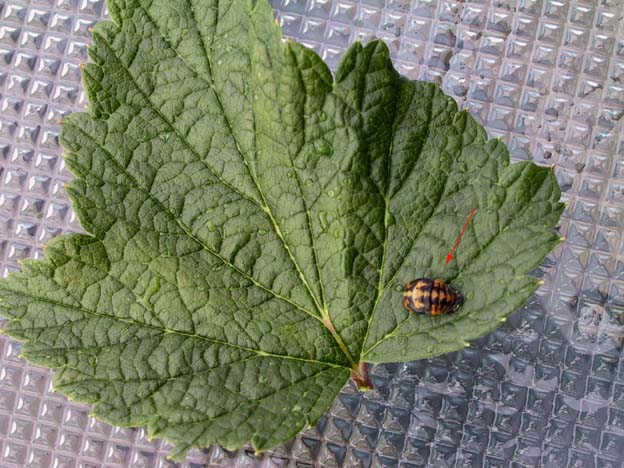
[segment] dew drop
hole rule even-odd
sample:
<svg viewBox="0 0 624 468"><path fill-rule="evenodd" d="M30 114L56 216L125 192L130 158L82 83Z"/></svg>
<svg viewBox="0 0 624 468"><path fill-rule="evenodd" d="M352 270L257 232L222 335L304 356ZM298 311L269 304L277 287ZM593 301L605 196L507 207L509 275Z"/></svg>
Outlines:
<svg viewBox="0 0 624 468"><path fill-rule="evenodd" d="M313 185L313 181L312 179L308 179L305 181L305 185L307 186L311 186Z"/></svg>
<svg viewBox="0 0 624 468"><path fill-rule="evenodd" d="M289 178L294 178L295 176L295 172L293 171L289 171L287 174Z"/></svg>
<svg viewBox="0 0 624 468"><path fill-rule="evenodd" d="M263 229L259 229L261 230L258 230L258 234L260 235L264 235L267 234L267 230Z"/></svg>
<svg viewBox="0 0 624 468"><path fill-rule="evenodd" d="M334 190L329 190L328 193L329 197L333 198L334 196L335 198L335 194Z"/></svg>
<svg viewBox="0 0 624 468"><path fill-rule="evenodd" d="M258 378L259 383L263 384L267 382L268 379L267 378L265 375L260 375Z"/></svg>
<svg viewBox="0 0 624 468"><path fill-rule="evenodd" d="M222 60L218 60L217 63L217 65L221 66L222 64Z"/></svg>
<svg viewBox="0 0 624 468"><path fill-rule="evenodd" d="M332 153L332 147L326 140L322 139L315 141L314 145L316 152L324 156L330 156Z"/></svg>
<svg viewBox="0 0 624 468"><path fill-rule="evenodd" d="M404 348L401 352L401 355L404 356L406 355L406 351Z"/></svg>
<svg viewBox="0 0 624 468"><path fill-rule="evenodd" d="M399 292L403 291L404 287L403 285L399 284L397 284L394 289L395 291Z"/></svg>
<svg viewBox="0 0 624 468"><path fill-rule="evenodd" d="M319 212L318 216L321 227L324 230L326 230L328 226L327 213L325 212Z"/></svg>
<svg viewBox="0 0 624 468"><path fill-rule="evenodd" d="M333 237L337 239L340 238L341 234L341 232L340 228L337 228L332 231L332 233Z"/></svg>
<svg viewBox="0 0 624 468"><path fill-rule="evenodd" d="M426 350L428 352L433 352L434 349L433 345L427 345Z"/></svg>
<svg viewBox="0 0 624 468"><path fill-rule="evenodd" d="M389 213L387 218L386 221L387 226L391 226L395 224L396 224L396 219L394 215L395 214Z"/></svg>
<svg viewBox="0 0 624 468"><path fill-rule="evenodd" d="M321 112L319 115L319 121L323 122L323 121L327 120L327 114L325 112Z"/></svg>

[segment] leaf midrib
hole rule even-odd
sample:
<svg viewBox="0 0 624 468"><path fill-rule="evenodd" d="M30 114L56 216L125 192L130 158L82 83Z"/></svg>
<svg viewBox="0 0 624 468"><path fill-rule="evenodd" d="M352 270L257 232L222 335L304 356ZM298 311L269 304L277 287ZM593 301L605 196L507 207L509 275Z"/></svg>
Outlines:
<svg viewBox="0 0 624 468"><path fill-rule="evenodd" d="M78 372L86 377L77 383L91 382L100 383L120 382L125 383L148 382L156 381L162 384L166 384L167 382L194 376L204 373L208 373L213 371L232 366L258 358L258 356L247 356L247 357L213 367L192 371L175 376L165 377L124 378L100 378L90 377L79 369L65 365L61 367ZM239 395L246 400L255 404L260 403L265 399L280 391L288 390L288 386L276 389L275 392L271 392L257 399L247 397L239 392L228 389L229 392ZM305 376L298 380L290 382L289 386L293 386L310 379L318 376L325 372L333 370L332 368L324 368L309 376ZM74 383L68 383L54 388L58 389L67 386L77 385ZM159 385L159 387L151 392L153 394L163 385Z"/></svg>
<svg viewBox="0 0 624 468"><path fill-rule="evenodd" d="M298 159L303 149L307 143L306 139L307 131L306 124L307 120L303 114L301 118L303 141L292 158L289 157L292 172L294 172L305 213L310 237L315 268L318 276L321 299L323 305L323 309L322 313L329 317L329 312L327 309L327 302L324 289L322 270L319 263L315 237L312 227L310 212L308 205L304 197L299 172L295 166L294 161ZM293 61L297 64L297 59L294 51L289 43L287 47ZM296 67L297 73L300 83L304 84L304 79L300 69ZM351 355L347 357L352 361ZM305 93L305 85L302 86ZM308 95L306 92L306 101Z"/></svg>
<svg viewBox="0 0 624 468"><path fill-rule="evenodd" d="M375 316L380 301L390 282L384 282L384 271L387 255L387 250L389 231L388 216L390 212L390 203L393 197L390 193L391 184L388 181L386 192L383 197L384 203L384 234L382 260L380 269L377 296L369 317L365 335L361 344L360 361L362 361L369 350L365 350L366 345L370 331L372 322ZM392 156L394 148L395 139L399 125L398 116L398 108L393 125L392 139L390 143L387 157L388 161L387 166L387 174L390 178L392 167ZM434 105L429 106L429 124L418 155L414 163L415 166L420 157L425 144L429 137L432 128L431 121L431 113ZM406 116L411 106L416 93L414 90L411 94L410 101L406 108ZM400 97L401 94L400 89L396 97ZM395 196L400 189L395 190ZM396 275L397 268L393 277ZM399 85L401 84L399 79Z"/></svg>
<svg viewBox="0 0 624 468"><path fill-rule="evenodd" d="M162 38L176 55L198 79L203 81L210 86L221 111L225 122L240 157L262 200L261 208L272 224L276 233L300 277L308 293L314 302L321 316L324 310L310 286L304 274L286 242L284 237L268 203L258 180L254 172L251 168L242 150L229 117L226 112L220 95L214 80L213 68L211 58L202 34L198 27L198 35L200 39L200 45L205 56L210 78L210 82L207 81L195 71L168 41L162 32L147 11L144 11L159 32ZM219 8L219 0L215 0L215 33L212 37L214 42L216 35L216 30L219 20L220 9ZM191 12L193 21L197 25L198 23L192 3L189 1L189 8ZM255 111L252 104L252 111L255 128ZM254 152L256 151L255 138L254 140Z"/></svg>
<svg viewBox="0 0 624 468"><path fill-rule="evenodd" d="M44 297L39 296L21 291L12 290L5 287L1 284L0 290L31 299L37 302L46 303L51 305L78 311L94 316L130 324L139 327L153 329L165 334L169 333L212 343L237 349L251 353L259 357L271 357L281 359L286 359L315 364L321 364L336 368L346 368L346 366L330 362L287 355L276 354L223 341L196 334L189 333L174 329L163 328L136 320L103 313L88 309L80 305L69 304Z"/></svg>
<svg viewBox="0 0 624 468"><path fill-rule="evenodd" d="M387 333L383 338L378 341L372 346L365 351L364 355L368 354L385 341L389 339L404 336L413 336L411 335L400 335L395 332L406 322L413 318L409 314L405 319L398 323L391 332ZM510 219L507 223L500 227L488 242L481 248L476 256L470 260L468 266L472 264L480 257L482 253L486 251L490 244L495 241L498 237L515 219L515 217ZM532 202L538 191L537 189L531 194L530 203L527 203L516 215L516 217L524 213L532 204ZM432 330L446 325L446 323L443 323L434 325L419 333L428 333ZM449 282L461 278L465 271L466 270L462 270L448 279ZM503 172L511 166L508 163L502 170L498 178L499 182ZM505 189L505 197L513 185L513 184ZM477 272L487 272L492 271L489 269L482 270L478 270ZM476 273L475 271L471 271L468 273ZM542 184L546 181L545 177ZM521 180L519 176L517 180ZM490 303L485 306L491 305Z"/></svg>
<svg viewBox="0 0 624 468"><path fill-rule="evenodd" d="M306 277L288 246L257 179L242 151L229 117L226 112L213 78L213 69L210 55L201 32L197 29L201 47L207 64L210 81L199 75L177 51L167 39L147 10L141 7L147 17L159 33L162 39L175 54L178 59L192 72L194 76L208 85L213 92L238 153L262 200L262 204L256 203L268 217L276 233L288 255L308 293L312 299L321 316L320 322L331 334L351 364L351 368L356 368L357 364L354 360L350 352L332 323L325 298L320 302L313 291ZM137 88L150 103L153 108L174 131L189 149L203 162L202 158L192 149L190 144L181 136L173 126L155 107L139 87L135 79L107 43L114 56L122 66ZM189 1L189 6L194 24L198 24L193 6ZM215 29L219 18L219 1L216 0ZM319 270L319 282L323 296L323 286L318 262L315 262L317 270ZM306 215L308 219L308 226L310 228L309 214L306 206ZM255 129L255 112L252 104L252 111ZM316 259L316 250L313 244L312 249ZM310 234L313 243L313 234L310 229ZM254 133L254 152L255 150L255 131Z"/></svg>

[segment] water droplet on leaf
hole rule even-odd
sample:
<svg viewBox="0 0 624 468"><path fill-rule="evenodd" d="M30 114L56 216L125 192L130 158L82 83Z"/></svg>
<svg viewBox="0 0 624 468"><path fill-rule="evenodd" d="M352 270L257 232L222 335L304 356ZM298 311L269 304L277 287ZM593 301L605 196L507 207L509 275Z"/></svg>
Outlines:
<svg viewBox="0 0 624 468"><path fill-rule="evenodd" d="M322 139L315 141L314 145L316 152L324 156L330 156L332 153L332 147L326 140Z"/></svg>
<svg viewBox="0 0 624 468"><path fill-rule="evenodd" d="M396 224L396 219L394 215L395 214L389 213L388 214L386 221L387 226L392 226L392 225Z"/></svg>
<svg viewBox="0 0 624 468"><path fill-rule="evenodd" d="M318 216L321 227L324 230L326 230L328 226L327 213L325 212L319 212Z"/></svg>

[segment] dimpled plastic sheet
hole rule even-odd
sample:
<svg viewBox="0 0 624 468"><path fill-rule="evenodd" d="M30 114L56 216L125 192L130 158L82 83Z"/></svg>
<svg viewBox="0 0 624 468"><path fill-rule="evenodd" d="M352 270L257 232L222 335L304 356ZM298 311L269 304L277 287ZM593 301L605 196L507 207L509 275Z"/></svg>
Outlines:
<svg viewBox="0 0 624 468"><path fill-rule="evenodd" d="M623 256L624 194L624 19L624 0L360 0L273 0L285 36L293 37L317 51L334 70L345 48L358 37L365 41L376 35L387 41L399 71L409 77L436 81L486 126L491 136L504 139L514 159L554 166L568 206L558 230L567 238L534 273L546 282L532 299L495 332L459 352L424 361L372 368L375 391L361 394L348 384L318 426L305 431L290 443L256 459L250 449L231 453L217 447L191 452L182 467L224 466L503 467L624 467L624 260ZM86 60L91 26L107 16L103 0L0 0L0 263L2 275L18 269L21 258L41 256L41 246L60 233L80 230L62 186L72 176L64 166L58 141L60 118L87 105L80 81L79 65ZM0 338L0 467L162 467L178 465L166 459L168 444L147 439L144 429L115 428L89 417L89 406L72 403L51 391L51 373L19 359L20 345L6 338Z"/></svg>

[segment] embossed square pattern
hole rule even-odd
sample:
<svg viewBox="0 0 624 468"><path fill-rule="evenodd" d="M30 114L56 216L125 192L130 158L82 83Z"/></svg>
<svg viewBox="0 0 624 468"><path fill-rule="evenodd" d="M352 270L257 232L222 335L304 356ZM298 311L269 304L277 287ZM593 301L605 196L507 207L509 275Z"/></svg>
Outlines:
<svg viewBox="0 0 624 468"><path fill-rule="evenodd" d="M535 467L615 468L624 466L624 245L624 131L624 0L272 0L285 34L315 49L334 70L345 48L355 39L384 38L399 70L407 77L436 81L486 126L491 136L505 140L515 161L532 159L539 164L554 165L568 206L558 230L567 238L534 273L546 282L537 294L501 328L462 351L424 361L373 368L375 391L361 394L348 384L320 423L283 447L255 459L250 449L231 453L217 447L191 452L181 467L250 466ZM64 165L58 140L60 118L87 105L80 81L79 65L86 60L91 26L107 16L103 0L0 0L0 273L17 270L21 259L41 256L41 246L60 233L81 230L62 187L71 176ZM166 467L177 465L166 459L167 443L148 440L144 430L112 427L89 417L89 407L72 403L51 390L51 373L29 365L19 358L20 345L2 337L0 341L0 467Z"/></svg>

